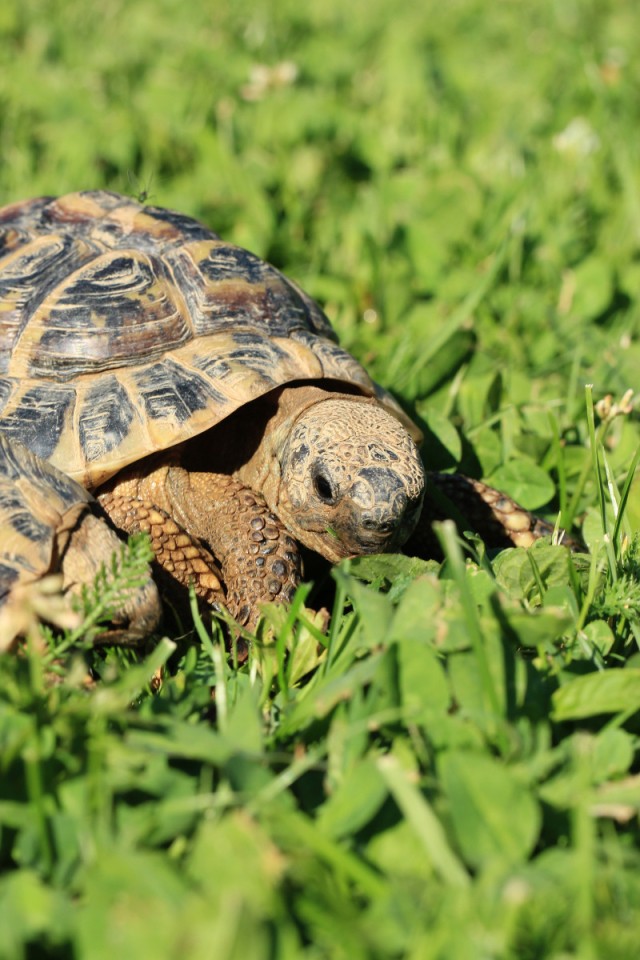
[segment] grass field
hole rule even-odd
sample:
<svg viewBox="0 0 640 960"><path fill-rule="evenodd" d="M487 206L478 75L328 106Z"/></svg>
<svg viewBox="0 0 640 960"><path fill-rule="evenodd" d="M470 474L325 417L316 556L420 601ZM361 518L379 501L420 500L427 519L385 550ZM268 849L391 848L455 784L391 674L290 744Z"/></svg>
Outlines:
<svg viewBox="0 0 640 960"><path fill-rule="evenodd" d="M161 635L145 654L82 651L59 638L45 657L37 650L0 659L0 959L250 960L613 960L637 957L640 925L640 764L640 486L634 478L640 441L639 417L621 402L640 371L640 13L634 0L451 0L436 2L237 0L228 4L163 0L5 0L0 7L0 203L100 185L184 211L275 263L321 302L345 344L415 417L426 432L425 459L431 469L459 468L504 490L546 518L578 525L592 552L576 558L549 544L466 560L454 535L444 527L445 565L398 556L354 561L334 569L335 599L326 634L302 608L306 587L291 611L269 610L245 665L229 664L219 626L196 619L194 643ZM136 572L133 553L114 576L116 591ZM84 689L87 659L102 679L91 694ZM50 684L54 656L62 666L60 683ZM161 689L152 680L166 664Z"/></svg>

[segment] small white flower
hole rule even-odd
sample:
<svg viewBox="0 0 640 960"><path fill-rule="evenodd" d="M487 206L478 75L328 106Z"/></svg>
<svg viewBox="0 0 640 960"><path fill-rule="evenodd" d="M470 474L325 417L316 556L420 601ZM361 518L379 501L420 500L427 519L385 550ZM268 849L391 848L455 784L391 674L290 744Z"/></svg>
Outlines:
<svg viewBox="0 0 640 960"><path fill-rule="evenodd" d="M293 85L298 78L298 67L293 61L283 61L273 66L269 66L262 64L257 64L252 67L250 72L249 83L242 87L241 92L242 98L249 101L261 100L271 92L276 89Z"/></svg>
<svg viewBox="0 0 640 960"><path fill-rule="evenodd" d="M585 118L581 117L574 117L564 129L553 137L553 146L559 153L586 156L597 151L600 146L600 140L597 134Z"/></svg>

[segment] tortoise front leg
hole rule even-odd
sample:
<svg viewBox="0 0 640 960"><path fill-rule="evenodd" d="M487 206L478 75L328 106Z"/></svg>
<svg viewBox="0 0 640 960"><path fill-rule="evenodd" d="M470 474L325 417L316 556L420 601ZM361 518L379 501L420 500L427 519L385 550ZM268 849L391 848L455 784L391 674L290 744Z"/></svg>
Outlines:
<svg viewBox="0 0 640 960"><path fill-rule="evenodd" d="M208 545L220 564L227 595L226 604L233 616L242 624L253 625L257 621L260 603L271 601L290 602L301 577L301 560L298 546L279 519L270 511L262 496L228 475L205 471L188 471L179 466L167 466L165 488L172 504L172 511L178 522Z"/></svg>
<svg viewBox="0 0 640 960"><path fill-rule="evenodd" d="M146 472L134 467L99 495L99 499L116 524L124 529L132 529L126 516L139 511L137 504L143 504L165 520L150 527L158 563L185 586L194 579L198 591L198 575L194 569L202 560L213 575L220 573L225 595L221 601L240 624L253 626L257 620L260 603L270 601L290 602L301 577L301 561L297 545L276 516L272 514L262 497L228 475L210 472L188 471L177 464L165 464ZM190 570L180 570L172 558L172 538L177 544L180 536L190 538L189 548L180 547L182 554L194 552ZM177 536L173 531L173 527L180 531ZM164 530L162 539L156 535Z"/></svg>
<svg viewBox="0 0 640 960"><path fill-rule="evenodd" d="M210 605L224 604L226 600L221 580L222 576L211 553L197 540L179 527L171 517L150 500L116 488L116 490L100 493L98 497L100 504L117 527L128 534L143 532L149 534L157 565L163 573L169 575L168 583L173 580L187 588L193 583L196 595Z"/></svg>

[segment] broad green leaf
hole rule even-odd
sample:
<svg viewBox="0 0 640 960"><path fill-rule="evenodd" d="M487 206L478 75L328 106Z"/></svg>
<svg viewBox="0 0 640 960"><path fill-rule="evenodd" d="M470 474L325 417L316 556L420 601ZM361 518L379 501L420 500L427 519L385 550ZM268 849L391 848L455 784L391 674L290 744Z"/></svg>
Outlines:
<svg viewBox="0 0 640 960"><path fill-rule="evenodd" d="M481 619L482 633L482 648L486 664L486 672L479 666L477 649L467 649L452 653L447 660L447 671L455 704L459 713L472 722L487 736L493 740L500 730L505 735L505 721L516 716L526 701L529 688L536 688L535 679L536 675L519 652L513 637L513 632L505 628L508 623L507 617L494 618L487 615Z"/></svg>
<svg viewBox="0 0 640 960"><path fill-rule="evenodd" d="M623 824L637 817L640 810L640 774L622 779L604 783L595 791L591 807L591 811L594 816L613 819Z"/></svg>
<svg viewBox="0 0 640 960"><path fill-rule="evenodd" d="M387 796L388 790L375 761L370 755L354 763L338 786L321 807L317 819L319 828L331 837L336 838L352 835L364 827L375 814Z"/></svg>
<svg viewBox="0 0 640 960"><path fill-rule="evenodd" d="M517 637L517 643L524 647L550 647L559 642L573 626L575 622L573 615L564 607L545 606L531 611L521 610L505 607L504 612L505 622L509 624L514 641Z"/></svg>
<svg viewBox="0 0 640 960"><path fill-rule="evenodd" d="M437 565L432 561L425 561L418 558L397 554L382 554L358 557L349 560L347 568L350 575L366 582L383 582L388 581L391 586L390 593L393 598L397 597L418 577L437 569Z"/></svg>
<svg viewBox="0 0 640 960"><path fill-rule="evenodd" d="M579 614L579 607L575 592L568 583L549 586L544 595L544 610L556 609L556 611L563 610L570 621L577 621Z"/></svg>
<svg viewBox="0 0 640 960"><path fill-rule="evenodd" d="M592 803L590 798L600 793L608 782L618 780L628 772L633 762L635 753L633 737L624 730L612 727L605 728L596 735L576 731L564 740L555 751L558 759L562 756L564 763L539 788L540 799L559 809L569 810Z"/></svg>
<svg viewBox="0 0 640 960"><path fill-rule="evenodd" d="M390 639L401 642L407 640L422 644L435 641L437 618L441 611L443 588L441 583L432 575L427 574L412 581L404 593L395 612L390 631Z"/></svg>
<svg viewBox="0 0 640 960"><path fill-rule="evenodd" d="M498 434L494 430L488 429L481 429L473 439L473 455L479 463L482 476L490 476L495 469L502 463L503 457L503 448ZM466 469L463 462L462 469Z"/></svg>
<svg viewBox="0 0 640 960"><path fill-rule="evenodd" d="M399 674L400 704L405 723L423 723L428 727L431 718L446 715L451 703L451 694L443 665L431 647L424 642L408 638L398 643L397 651Z"/></svg>
<svg viewBox="0 0 640 960"><path fill-rule="evenodd" d="M416 842L416 836L412 824L408 818L402 818L387 828L375 833L369 841L366 848L367 858L379 869L388 875L404 879L408 877L425 885L435 872L431 859L425 856L422 845Z"/></svg>
<svg viewBox="0 0 640 960"><path fill-rule="evenodd" d="M368 712L366 707L364 691L360 691L352 700L340 703L334 711L326 740L327 764L324 776L324 790L331 795L339 788L353 766L361 761L369 745L367 730Z"/></svg>
<svg viewBox="0 0 640 960"><path fill-rule="evenodd" d="M488 570L469 562L466 566L465 571L465 578L470 592L475 602L483 610L494 610L494 603L497 605L498 600L495 579Z"/></svg>
<svg viewBox="0 0 640 960"><path fill-rule="evenodd" d="M235 811L215 821L203 821L194 838L186 864L186 875L205 893L211 906L224 904L231 892L235 898L241 898L245 904L245 909L265 915L269 913L273 903L273 889L283 874L285 866L284 859L261 825L241 811Z"/></svg>
<svg viewBox="0 0 640 960"><path fill-rule="evenodd" d="M179 935L179 911L184 911L188 894L188 886L173 865L158 853L115 850L102 850L84 878L84 896L78 911L75 939L81 954L104 960L119 952L124 956L148 956L150 952L166 955L168 946L177 943Z"/></svg>
<svg viewBox="0 0 640 960"><path fill-rule="evenodd" d="M458 323L452 323L451 319L444 323L444 330L449 326L453 327L451 335L446 341L440 343L442 326L434 333L434 343L425 351L426 355L419 356L408 376L415 392L420 396L427 396L433 392L444 382L451 378L471 353L475 344L475 336L470 329L459 329L462 325ZM433 348L437 342L437 349Z"/></svg>
<svg viewBox="0 0 640 960"><path fill-rule="evenodd" d="M171 725L170 734L162 733L152 730L131 730L128 735L133 745L180 758L202 760L216 765L224 763L233 751L233 747L218 733L202 725L185 724L174 721Z"/></svg>
<svg viewBox="0 0 640 960"><path fill-rule="evenodd" d="M626 669L611 669L582 676L568 682L555 691L552 698L553 716L556 721L577 720L604 714L629 712L640 710L640 668L628 668Z"/></svg>
<svg viewBox="0 0 640 960"><path fill-rule="evenodd" d="M228 706L227 720L225 724L224 733L225 740L238 751L258 754L262 746L262 727L259 700L260 692L257 684L253 683L248 675L239 673L233 686L233 700Z"/></svg>
<svg viewBox="0 0 640 960"><path fill-rule="evenodd" d="M552 545L543 540L538 540L529 549L519 548L501 552L493 562L493 569L498 583L514 600L539 598L539 580L545 591L555 585L566 590L568 578L568 554L566 548L560 548ZM580 570L579 558L574 558L573 561Z"/></svg>
<svg viewBox="0 0 640 960"><path fill-rule="evenodd" d="M449 811L456 839L467 863L478 869L496 861L516 864L526 860L536 841L541 823L540 810L529 788L519 780L513 772L497 759L490 756L468 752L451 751L443 753L438 762L449 807Z"/></svg>
<svg viewBox="0 0 640 960"><path fill-rule="evenodd" d="M635 749L633 737L624 730L613 728L606 728L599 733L595 742L593 756L593 773L595 782L602 782L622 775L628 772L634 758Z"/></svg>
<svg viewBox="0 0 640 960"><path fill-rule="evenodd" d="M431 470L441 469L457 465L462 455L462 443L460 435L450 420L431 405L427 404L424 408L418 405L418 410L426 426L428 433L425 439L425 460Z"/></svg>
<svg viewBox="0 0 640 960"><path fill-rule="evenodd" d="M460 386L460 390L457 400L461 415L467 428L479 428L483 426L487 416L499 408L503 389L503 373L493 367L488 370L474 368L473 360L468 374ZM487 445L485 452L489 459L494 448L501 449L499 438L493 430L477 429L478 435L477 441L481 447L486 440Z"/></svg>
<svg viewBox="0 0 640 960"><path fill-rule="evenodd" d="M575 292L571 306L572 312L585 318L592 319L597 317L604 312L612 299L614 288L614 272L611 262L595 255L582 260L573 273Z"/></svg>
<svg viewBox="0 0 640 960"><path fill-rule="evenodd" d="M54 942L70 938L73 916L71 898L67 899L61 891L50 887L34 871L24 869L5 873L0 882L0 956L4 958L24 956L23 944L38 942L52 951Z"/></svg>
<svg viewBox="0 0 640 960"><path fill-rule="evenodd" d="M360 583L356 579L346 577L337 569L334 573L337 579L339 575L345 585L352 599L354 608L359 615L362 637L371 648L375 648L379 643L381 638L387 635L393 615L393 606L388 597Z"/></svg>
<svg viewBox="0 0 640 960"><path fill-rule="evenodd" d="M609 624L603 620L596 620L587 624L584 628L583 632L589 643L604 656L608 655L615 641L615 636Z"/></svg>

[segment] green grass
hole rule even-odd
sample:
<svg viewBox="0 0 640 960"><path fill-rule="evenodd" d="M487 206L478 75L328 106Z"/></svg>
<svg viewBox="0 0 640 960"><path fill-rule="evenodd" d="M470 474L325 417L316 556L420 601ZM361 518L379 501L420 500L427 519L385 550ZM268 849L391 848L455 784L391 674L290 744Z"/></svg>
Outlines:
<svg viewBox="0 0 640 960"><path fill-rule="evenodd" d="M443 526L444 566L401 557L359 559L336 569L332 619L324 634L305 606L306 587L290 611L270 609L242 667L228 661L219 626L197 620L192 640L159 637L146 652L68 649L64 638L0 660L0 958L205 958L267 960L511 960L636 958L640 911L640 762L640 487L637 480L638 418L593 403L637 387L640 364L640 70L636 47L640 16L633 0L504 0L390 5L379 0L210 4L172 0L6 0L0 8L0 202L103 185L199 216L223 235L269 258L322 302L344 342L422 423L429 468L458 468L500 487L545 517L579 524L592 552L579 558L546 544L465 561L453 532ZM136 548L111 575L115 585L136 573ZM84 687L87 661L101 679L90 693ZM88 596L87 628L97 610Z"/></svg>

